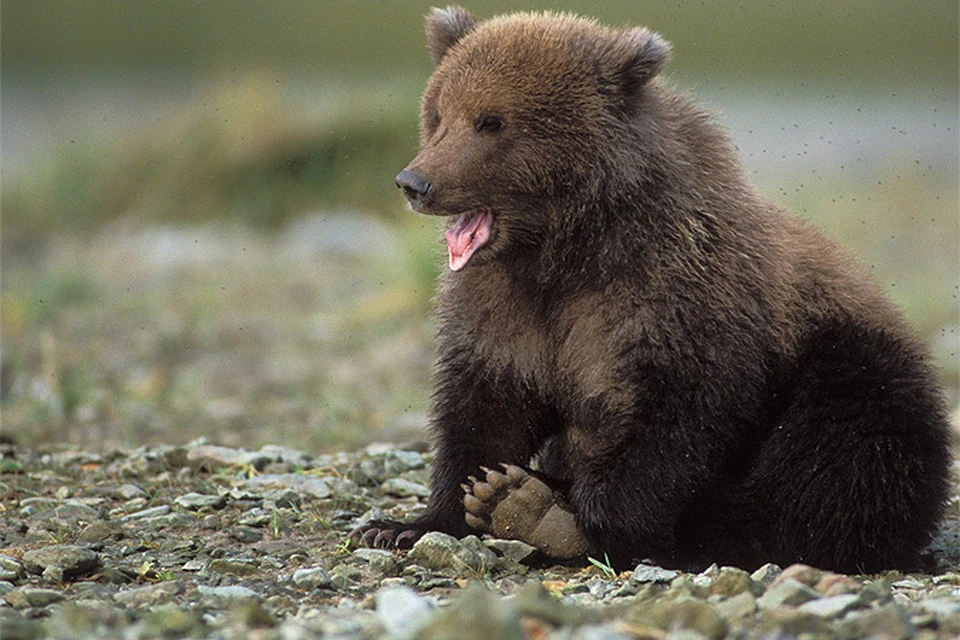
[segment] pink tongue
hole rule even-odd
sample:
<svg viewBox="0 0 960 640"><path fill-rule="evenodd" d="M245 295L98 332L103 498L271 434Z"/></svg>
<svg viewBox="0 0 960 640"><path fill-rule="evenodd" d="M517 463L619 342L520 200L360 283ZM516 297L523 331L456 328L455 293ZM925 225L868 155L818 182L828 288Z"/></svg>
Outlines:
<svg viewBox="0 0 960 640"><path fill-rule="evenodd" d="M453 227L445 232L448 248L449 266L452 271L459 271L466 265L476 250L483 246L490 240L492 219L492 213L485 211L469 212L461 214Z"/></svg>

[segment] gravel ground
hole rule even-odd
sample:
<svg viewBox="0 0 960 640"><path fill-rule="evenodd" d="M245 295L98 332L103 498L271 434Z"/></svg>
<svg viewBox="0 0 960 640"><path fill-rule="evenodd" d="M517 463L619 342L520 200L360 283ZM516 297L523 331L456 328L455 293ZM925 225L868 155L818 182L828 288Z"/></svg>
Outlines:
<svg viewBox="0 0 960 640"><path fill-rule="evenodd" d="M350 548L345 533L369 517L407 518L423 510L428 492L429 453L373 444L360 453L314 456L275 445L255 451L214 446L200 440L184 446L162 446L103 454L61 449L42 451L5 446L0 466L0 638L247 638L288 640L322 638L489 638L607 640L635 638L960 638L960 496L954 495L947 520L930 552L938 566L937 574L836 575L800 565L781 568L770 564L751 574L732 567L712 567L696 575L645 565L616 576L599 558L580 566L545 566L524 543L469 537L461 541L442 534L428 534L409 553Z"/></svg>

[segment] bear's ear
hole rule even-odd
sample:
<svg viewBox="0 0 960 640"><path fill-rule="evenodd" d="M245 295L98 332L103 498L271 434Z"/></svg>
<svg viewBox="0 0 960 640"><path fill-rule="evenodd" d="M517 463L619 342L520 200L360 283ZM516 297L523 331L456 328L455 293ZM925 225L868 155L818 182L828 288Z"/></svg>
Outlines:
<svg viewBox="0 0 960 640"><path fill-rule="evenodd" d="M461 7L451 5L443 9L433 8L426 18L426 26L428 45L434 64L439 64L450 48L466 35L475 29L478 23L476 19Z"/></svg>
<svg viewBox="0 0 960 640"><path fill-rule="evenodd" d="M659 35L643 27L624 31L617 40L615 47L616 55L616 67L614 71L614 78L626 96L632 96L651 79L658 74L670 56L671 45Z"/></svg>

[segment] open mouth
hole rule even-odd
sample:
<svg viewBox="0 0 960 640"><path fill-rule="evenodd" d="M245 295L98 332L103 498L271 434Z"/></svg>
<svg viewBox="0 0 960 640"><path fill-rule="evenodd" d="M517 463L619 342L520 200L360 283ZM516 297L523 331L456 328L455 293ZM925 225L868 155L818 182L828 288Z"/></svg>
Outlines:
<svg viewBox="0 0 960 640"><path fill-rule="evenodd" d="M493 214L489 210L482 209L465 212L460 214L453 226L445 232L448 249L449 266L452 271L459 271L465 267L477 250L489 243L492 237Z"/></svg>

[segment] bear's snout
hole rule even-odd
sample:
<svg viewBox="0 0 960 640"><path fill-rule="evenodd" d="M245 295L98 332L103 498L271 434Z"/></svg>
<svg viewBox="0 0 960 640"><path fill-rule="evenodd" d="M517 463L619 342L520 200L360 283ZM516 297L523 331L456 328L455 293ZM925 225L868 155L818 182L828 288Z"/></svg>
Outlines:
<svg viewBox="0 0 960 640"><path fill-rule="evenodd" d="M405 169L396 176L395 182L398 187L402 189L411 206L414 210L418 210L424 199L429 195L433 188L433 184L417 173L413 171Z"/></svg>

